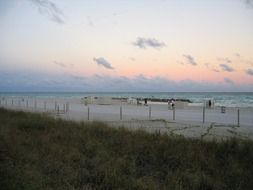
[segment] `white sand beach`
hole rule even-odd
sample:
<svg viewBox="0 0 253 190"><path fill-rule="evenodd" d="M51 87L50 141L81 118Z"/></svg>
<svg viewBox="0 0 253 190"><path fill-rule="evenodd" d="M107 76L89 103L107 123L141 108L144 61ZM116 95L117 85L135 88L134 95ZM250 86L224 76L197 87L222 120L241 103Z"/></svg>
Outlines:
<svg viewBox="0 0 253 190"><path fill-rule="evenodd" d="M152 132L156 132L167 133L171 135L179 135L192 138L200 138L208 140L215 139L224 139L234 137L245 139L253 139L253 108L225 108L225 113L221 113L221 107L205 108L203 112L203 107L197 106L189 106L182 108L168 109L168 104L161 102L147 102L148 106L141 104L142 105L130 104L125 101L115 100L111 101L109 105L100 105L95 102L85 105L84 102L77 98L59 98L55 99L51 98L14 98L6 97L1 99L1 106L10 109L37 112L44 112L63 119L78 121L99 121L106 122L109 126L116 127L124 127L135 130L137 129L141 129Z"/></svg>

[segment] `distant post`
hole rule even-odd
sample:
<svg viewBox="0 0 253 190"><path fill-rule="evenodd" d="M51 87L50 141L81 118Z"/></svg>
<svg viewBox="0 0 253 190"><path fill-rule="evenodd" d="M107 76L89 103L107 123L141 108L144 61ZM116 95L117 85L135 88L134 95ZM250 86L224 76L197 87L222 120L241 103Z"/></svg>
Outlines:
<svg viewBox="0 0 253 190"><path fill-rule="evenodd" d="M67 102L66 105L66 111L68 114L69 110L69 102Z"/></svg>
<svg viewBox="0 0 253 190"><path fill-rule="evenodd" d="M90 118L90 108L88 106L88 122Z"/></svg>
<svg viewBox="0 0 253 190"><path fill-rule="evenodd" d="M175 105L173 108L173 120L175 120Z"/></svg>
<svg viewBox="0 0 253 190"><path fill-rule="evenodd" d="M240 109L238 107L237 114L237 121L238 121L237 125L239 128L240 124Z"/></svg>
<svg viewBox="0 0 253 190"><path fill-rule="evenodd" d="M151 106L149 106L149 120L151 120Z"/></svg>
<svg viewBox="0 0 253 190"><path fill-rule="evenodd" d="M205 123L205 106L203 106L203 123Z"/></svg>
<svg viewBox="0 0 253 190"><path fill-rule="evenodd" d="M122 106L120 106L120 120L122 120Z"/></svg>

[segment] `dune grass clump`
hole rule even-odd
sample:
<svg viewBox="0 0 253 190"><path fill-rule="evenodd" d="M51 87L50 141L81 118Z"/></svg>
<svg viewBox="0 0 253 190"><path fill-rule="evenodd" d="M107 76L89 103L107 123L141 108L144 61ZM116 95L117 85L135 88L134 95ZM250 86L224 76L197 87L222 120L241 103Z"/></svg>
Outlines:
<svg viewBox="0 0 253 190"><path fill-rule="evenodd" d="M57 190L78 190L94 190L127 189L131 190L168 189L201 189L206 190L210 189L225 190L240 189L244 190L253 189L253 142L234 139L221 142L211 142L173 137L163 134L150 134L143 131L130 131L122 128L118 129L111 128L102 123L97 122L89 123L79 123L52 118L45 115L11 111L0 109L0 187L5 190L22 189L44 190L48 189Z"/></svg>

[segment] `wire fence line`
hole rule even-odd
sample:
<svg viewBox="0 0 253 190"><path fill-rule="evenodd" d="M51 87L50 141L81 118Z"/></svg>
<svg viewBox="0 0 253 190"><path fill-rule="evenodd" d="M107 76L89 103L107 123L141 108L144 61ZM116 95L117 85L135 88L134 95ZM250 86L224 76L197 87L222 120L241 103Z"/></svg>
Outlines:
<svg viewBox="0 0 253 190"><path fill-rule="evenodd" d="M65 114L69 112L69 103L67 102L58 102L53 100L39 100L30 98L26 99L22 98L9 98L3 97L5 98L0 98L0 107L2 107L17 110L30 111L41 112L45 112L53 114Z"/></svg>
<svg viewBox="0 0 253 190"><path fill-rule="evenodd" d="M38 112L44 112L65 118L77 120L86 120L91 121L95 120L106 121L135 120L155 120L178 121L205 123L211 123L226 124L236 126L253 126L253 108L242 108L220 107L212 107L214 108L188 106L187 108L179 109L176 107L172 108L165 105L151 104L146 106L130 105L125 103L114 105L97 105L91 104L85 105L78 101L69 101L65 99L46 99L24 98L0 97L0 106L9 109Z"/></svg>

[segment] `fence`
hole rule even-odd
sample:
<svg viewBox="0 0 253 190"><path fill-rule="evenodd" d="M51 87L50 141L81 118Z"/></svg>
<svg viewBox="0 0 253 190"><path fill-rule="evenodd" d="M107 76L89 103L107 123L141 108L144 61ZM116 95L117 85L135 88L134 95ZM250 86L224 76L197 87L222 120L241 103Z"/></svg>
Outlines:
<svg viewBox="0 0 253 190"><path fill-rule="evenodd" d="M212 108L200 107L189 107L182 109L172 108L174 109L169 109L167 105L157 105L157 104L146 106L141 106L125 104L115 105L89 105L85 106L78 101L71 102L71 111L70 108L70 102L63 99L45 99L47 100L32 98L18 98L2 97L0 100L0 106L10 109L40 112L45 112L63 117L68 116L68 118L76 120L87 120L91 121L94 120L106 121L129 120L159 120L161 119L169 121L191 122L206 123L214 123L227 124L235 126L253 126L253 108L236 108L216 107Z"/></svg>
<svg viewBox="0 0 253 190"><path fill-rule="evenodd" d="M0 99L0 107L8 108L9 109L20 110L38 112L45 112L53 114L65 114L69 112L69 103L67 102L59 102L51 100L47 101L39 100L32 98L25 99L23 98L9 98L3 97L1 98ZM53 104L54 106L54 107L52 106Z"/></svg>

